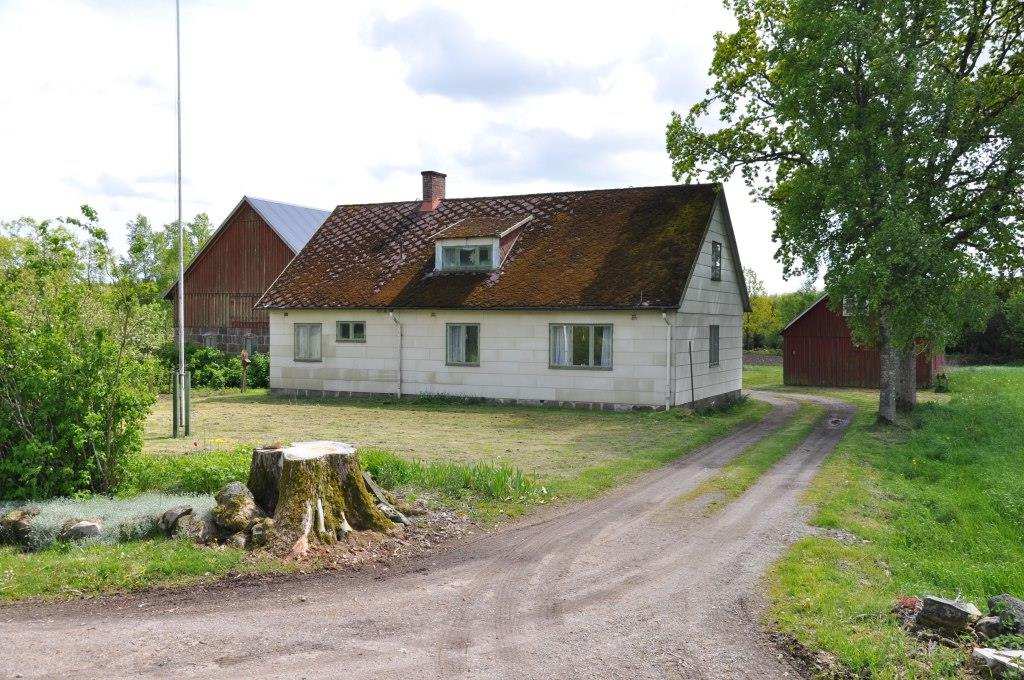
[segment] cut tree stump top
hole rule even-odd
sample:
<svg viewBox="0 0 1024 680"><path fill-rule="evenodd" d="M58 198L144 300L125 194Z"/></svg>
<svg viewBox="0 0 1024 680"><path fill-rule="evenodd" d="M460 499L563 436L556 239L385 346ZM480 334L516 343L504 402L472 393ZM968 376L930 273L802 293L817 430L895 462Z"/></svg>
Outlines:
<svg viewBox="0 0 1024 680"><path fill-rule="evenodd" d="M293 460L297 461L314 459L332 455L342 455L349 456L355 453L355 447L348 443L336 441L320 440L316 441L294 442L282 450L281 460Z"/></svg>

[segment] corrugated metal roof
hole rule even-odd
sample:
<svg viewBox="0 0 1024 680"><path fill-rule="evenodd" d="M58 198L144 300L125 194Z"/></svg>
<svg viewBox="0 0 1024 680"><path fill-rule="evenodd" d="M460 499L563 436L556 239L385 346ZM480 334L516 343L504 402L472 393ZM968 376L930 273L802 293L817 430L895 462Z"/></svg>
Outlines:
<svg viewBox="0 0 1024 680"><path fill-rule="evenodd" d="M245 199L277 233L295 253L299 252L332 212L323 210L246 196Z"/></svg>

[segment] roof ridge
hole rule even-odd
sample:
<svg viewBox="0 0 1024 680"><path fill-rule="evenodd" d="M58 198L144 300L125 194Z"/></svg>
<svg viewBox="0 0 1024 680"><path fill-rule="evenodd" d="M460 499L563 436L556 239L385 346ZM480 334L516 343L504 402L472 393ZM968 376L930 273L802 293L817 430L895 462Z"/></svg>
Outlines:
<svg viewBox="0 0 1024 680"><path fill-rule="evenodd" d="M607 188L551 191L519 194L489 195L444 198L442 202L463 201L528 198L559 195L574 195L636 190L711 187L722 186L717 182L708 182L706 183L698 183L612 187ZM409 200L373 202L351 203L339 204L335 207L360 207L411 204L419 205L423 200L417 199Z"/></svg>
<svg viewBox="0 0 1024 680"><path fill-rule="evenodd" d="M333 209L318 208L311 206L281 201L248 195L242 196L247 200L253 200L266 202L275 204L327 213L333 212Z"/></svg>

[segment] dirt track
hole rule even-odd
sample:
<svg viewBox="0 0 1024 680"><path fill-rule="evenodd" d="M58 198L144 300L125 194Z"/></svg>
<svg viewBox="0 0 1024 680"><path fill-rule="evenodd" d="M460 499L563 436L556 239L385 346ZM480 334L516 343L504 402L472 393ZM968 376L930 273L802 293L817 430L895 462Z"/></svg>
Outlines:
<svg viewBox="0 0 1024 680"><path fill-rule="evenodd" d="M850 407L834 404L814 433L740 498L709 518L678 499L743 449L786 422L796 403L769 395L757 395L773 404L773 412L765 419L592 502L559 509L469 542L446 555L411 563L389 578L370 580L363 574L268 582L250 587L181 594L46 606L17 606L0 608L0 677L318 677L422 678L439 677L553 678L775 678L799 674L771 645L760 629L759 581L766 567L806 530L799 498L823 457L834 447L851 416Z"/></svg>

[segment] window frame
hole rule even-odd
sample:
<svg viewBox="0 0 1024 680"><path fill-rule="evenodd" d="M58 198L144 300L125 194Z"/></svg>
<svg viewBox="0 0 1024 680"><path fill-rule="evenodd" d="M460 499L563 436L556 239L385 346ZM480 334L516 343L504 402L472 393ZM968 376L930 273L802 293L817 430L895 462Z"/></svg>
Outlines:
<svg viewBox="0 0 1024 680"><path fill-rule="evenodd" d="M720 333L721 326L718 324L709 324L709 352L708 363L709 367L720 367L720 342L721 338Z"/></svg>
<svg viewBox="0 0 1024 680"><path fill-rule="evenodd" d="M441 271L490 271L494 270L495 256L495 247L493 243L487 243L483 244L458 244L440 245L441 253ZM461 260L461 252L467 249L472 249L476 251L478 260L481 249L486 249L489 253L489 263L485 265L481 264L475 265L464 266L459 263ZM457 254L455 258L456 262L453 266L448 266L445 253L450 250L455 250Z"/></svg>
<svg viewBox="0 0 1024 680"><path fill-rule="evenodd" d="M446 322L444 335L445 341L445 365L459 367L480 367L481 343L480 322ZM477 343L477 362L454 362L450 360L450 340L449 329L454 326L476 327Z"/></svg>
<svg viewBox="0 0 1024 680"><path fill-rule="evenodd" d="M293 323L293 361L315 363L323 361L323 323ZM300 328L312 328L313 326L319 329L319 346L318 357L314 358L302 357L298 357L299 339Z"/></svg>
<svg viewBox="0 0 1024 680"><path fill-rule="evenodd" d="M712 241L711 248L711 281L722 281L723 256L722 247L722 243L717 241Z"/></svg>
<svg viewBox="0 0 1024 680"><path fill-rule="evenodd" d="M335 343L366 343L366 322L358 320L336 320L336 326ZM343 338L340 332L342 325L348 325L350 328L350 338ZM356 338L354 333L356 324L362 325L363 329L363 333L361 338Z"/></svg>
<svg viewBox="0 0 1024 680"><path fill-rule="evenodd" d="M549 348L548 352L549 358L549 369L568 370L612 371L614 366L614 323L581 322L552 322L548 324L549 328L548 336ZM589 331L589 359L591 363L587 365L574 365L570 356L568 365L554 363L554 353L553 332L556 327L568 326L572 329L579 327L587 327ZM609 352L609 362L607 366L593 364L594 358L595 335L594 328L605 327L609 329L607 340L611 345Z"/></svg>

